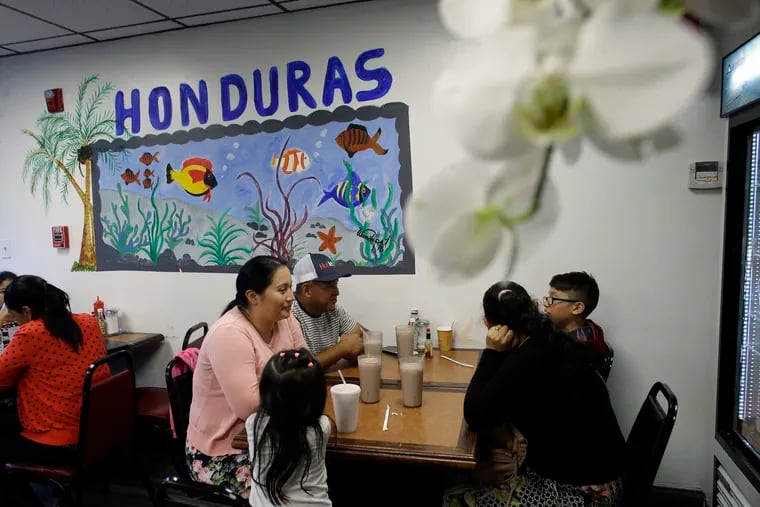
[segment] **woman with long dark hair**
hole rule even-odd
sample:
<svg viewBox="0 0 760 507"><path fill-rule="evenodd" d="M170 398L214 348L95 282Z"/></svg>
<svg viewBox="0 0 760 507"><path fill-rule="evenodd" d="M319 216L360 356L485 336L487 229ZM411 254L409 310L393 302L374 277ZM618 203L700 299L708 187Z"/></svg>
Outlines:
<svg viewBox="0 0 760 507"><path fill-rule="evenodd" d="M291 306L294 300L290 270L282 260L269 256L256 256L245 263L236 277L236 296L227 306L222 315L211 327L202 344L193 378L193 392L186 446L186 456L193 480L227 487L248 498L251 485L251 467L248 454L232 448L232 438L244 428L244 421L260 406L259 379L268 360L276 353L283 350L307 348L299 323L291 314Z"/></svg>
<svg viewBox="0 0 760 507"><path fill-rule="evenodd" d="M9 318L19 323L20 327L8 345L0 355L0 389L17 388L17 419L13 421L6 420L0 434L0 463L19 460L43 464L60 464L72 460L77 442L85 371L90 364L106 355L106 346L97 320L89 314L71 314L68 294L37 276L24 275L17 278L5 288L5 303L9 312ZM105 366L96 372L96 380L107 377L110 373Z"/></svg>
<svg viewBox="0 0 760 507"><path fill-rule="evenodd" d="M497 485L483 485L451 491L444 505L532 507L581 507L593 505L618 505L621 500L621 480L624 452L624 440L610 402L605 383L593 367L593 359L588 348L574 341L553 327L546 317L538 312L537 307L523 287L513 282L497 282L484 293L483 306L487 329L486 346L467 391L464 404L464 415L470 429L484 435L509 424L527 439L527 457L517 473Z"/></svg>
<svg viewBox="0 0 760 507"><path fill-rule="evenodd" d="M332 506L328 493L325 459L327 439L332 427L329 418L323 414L327 394L325 377L322 368L308 349L281 351L272 357L262 373L260 384L261 403L257 411L247 419L246 423L252 467L253 482L249 504L256 507L289 505Z"/></svg>

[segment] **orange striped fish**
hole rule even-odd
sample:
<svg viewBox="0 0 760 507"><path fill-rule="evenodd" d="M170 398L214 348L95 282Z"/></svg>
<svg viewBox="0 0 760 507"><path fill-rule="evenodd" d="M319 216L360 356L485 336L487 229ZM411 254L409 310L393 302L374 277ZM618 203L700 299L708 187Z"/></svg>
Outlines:
<svg viewBox="0 0 760 507"><path fill-rule="evenodd" d="M135 182L139 185L140 183L140 171L134 172L128 167L120 176L124 181L126 185Z"/></svg>
<svg viewBox="0 0 760 507"><path fill-rule="evenodd" d="M352 123L336 137L336 142L339 147L345 150L350 158L356 153L368 149L372 149L376 154L381 155L387 154L388 150L381 147L378 142L382 130L378 128L377 132L370 138L366 127L361 125Z"/></svg>
<svg viewBox="0 0 760 507"><path fill-rule="evenodd" d="M276 169L279 165L284 174L291 174L295 172L302 172L308 169L311 162L309 156L304 151L297 148L291 148L283 153L282 158L276 155L272 155L271 166Z"/></svg>

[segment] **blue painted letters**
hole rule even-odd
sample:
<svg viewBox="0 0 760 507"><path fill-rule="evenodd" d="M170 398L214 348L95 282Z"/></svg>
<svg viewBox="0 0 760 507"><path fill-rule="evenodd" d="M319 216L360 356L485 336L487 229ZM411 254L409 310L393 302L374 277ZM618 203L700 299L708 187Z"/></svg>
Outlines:
<svg viewBox="0 0 760 507"><path fill-rule="evenodd" d="M129 120L132 134L139 134L141 126L141 112L147 110L149 122L153 129L160 131L170 129L174 118L173 105L179 105L179 118L182 128L191 125L191 113L202 126L209 121L209 104L219 104L221 111L221 121L228 122L236 120L245 114L250 95L256 114L260 117L269 117L277 114L280 106L280 95L286 93L289 111L295 112L302 108L315 109L320 106L315 98L321 96L321 107L332 107L339 91L339 103L348 104L354 100L365 102L379 99L388 94L393 84L393 77L389 69L371 61L381 59L385 54L383 47L360 52L353 66L355 76L348 73L346 66L337 55L329 57L326 62L323 82L311 81L312 92L307 88L312 72L312 66L301 60L289 61L284 68L275 66L269 67L267 87L262 70L257 68L252 71L252 82L247 83L240 74L228 74L220 77L220 89L218 97L212 97L210 103L208 87L205 80L199 80L197 88L185 83L180 83L177 90L162 86L154 87L147 96L147 108L141 109L141 95L138 89L131 90L129 99L125 102L125 91L118 91L115 95L114 110L116 135L121 136L128 132L124 124ZM375 86L368 90L357 90L358 80ZM178 103L172 101L172 91L179 94ZM284 89L280 89L280 76L284 73ZM321 94L313 88L322 84ZM268 105L266 98L268 91Z"/></svg>
<svg viewBox="0 0 760 507"><path fill-rule="evenodd" d="M191 104L195 112L196 118L200 124L207 124L209 112L208 105L208 90L205 80L200 80L198 86L199 94L198 96L190 85L183 83L180 84L180 101L181 123L184 128L190 125L189 111L189 105Z"/></svg>
<svg viewBox="0 0 760 507"><path fill-rule="evenodd" d="M270 105L266 108L263 103L263 87L261 71L257 68L253 73L254 101L255 109L260 116L272 116L277 110L279 105L278 82L278 72L277 67L273 66L269 70L270 92Z"/></svg>
<svg viewBox="0 0 760 507"><path fill-rule="evenodd" d="M220 78L221 91L222 121L231 121L240 117L245 110L247 103L247 90L245 82L241 76L237 74L229 74ZM238 105L232 109L231 104L230 87L232 86L236 87L238 91Z"/></svg>
<svg viewBox="0 0 760 507"><path fill-rule="evenodd" d="M331 56L328 60L323 91L323 104L328 107L333 103L335 91L338 89L341 91L343 103L346 104L350 103L352 99L352 92L349 80L342 62L337 56Z"/></svg>
<svg viewBox="0 0 760 507"><path fill-rule="evenodd" d="M313 109L317 107L316 101L310 93L305 87L305 85L311 74L311 70L309 66L305 61L296 61L287 63L287 83L289 108L292 113L298 110L298 97L300 96L304 103L309 107Z"/></svg>
<svg viewBox="0 0 760 507"><path fill-rule="evenodd" d="M140 131L140 94L138 89L131 90L131 107L126 107L124 103L124 92L118 91L115 96L115 132L117 136L123 135L125 131L124 121L130 118L133 135Z"/></svg>

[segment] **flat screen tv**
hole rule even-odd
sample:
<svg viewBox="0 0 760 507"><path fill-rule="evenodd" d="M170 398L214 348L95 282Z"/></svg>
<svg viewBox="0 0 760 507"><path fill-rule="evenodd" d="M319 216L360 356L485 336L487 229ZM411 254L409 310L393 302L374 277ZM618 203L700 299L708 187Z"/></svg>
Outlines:
<svg viewBox="0 0 760 507"><path fill-rule="evenodd" d="M760 32L725 56L722 61L721 117L724 117L760 100Z"/></svg>

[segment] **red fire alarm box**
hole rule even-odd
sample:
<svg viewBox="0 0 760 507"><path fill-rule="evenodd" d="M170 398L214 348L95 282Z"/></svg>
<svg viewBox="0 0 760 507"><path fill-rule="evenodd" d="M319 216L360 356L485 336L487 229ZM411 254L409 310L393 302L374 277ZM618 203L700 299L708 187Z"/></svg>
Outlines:
<svg viewBox="0 0 760 507"><path fill-rule="evenodd" d="M62 89L60 88L53 89L45 90L44 94L46 105L47 111L50 113L60 113L64 111Z"/></svg>
<svg viewBox="0 0 760 507"><path fill-rule="evenodd" d="M53 248L69 248L69 235L68 226L53 226L52 228L52 232Z"/></svg>

